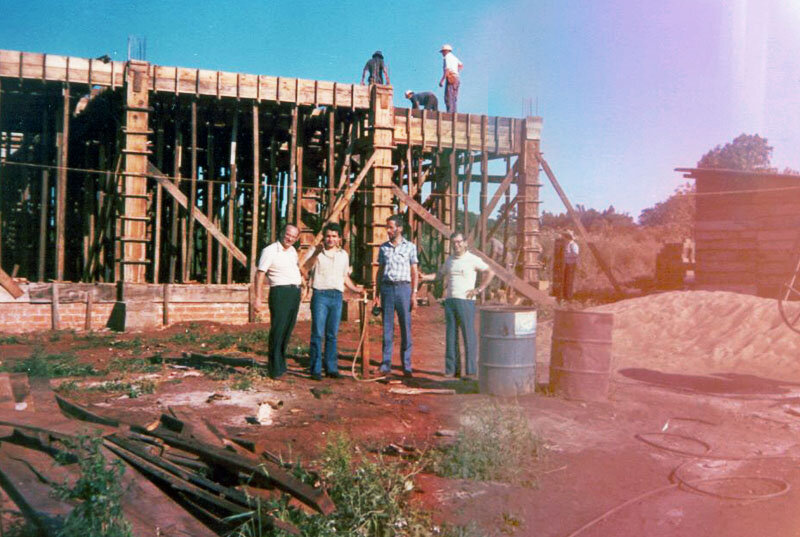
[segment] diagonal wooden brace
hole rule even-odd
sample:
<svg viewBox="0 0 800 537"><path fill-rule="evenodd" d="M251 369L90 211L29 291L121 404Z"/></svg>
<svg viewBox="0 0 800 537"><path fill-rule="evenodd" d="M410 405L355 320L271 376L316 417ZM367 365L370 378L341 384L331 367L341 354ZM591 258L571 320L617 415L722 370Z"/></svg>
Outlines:
<svg viewBox="0 0 800 537"><path fill-rule="evenodd" d="M522 295L535 302L546 304L554 304L555 300L547 294L532 286L499 264L479 249L472 247L470 251L487 263L496 276ZM435 229L448 238L454 231L428 212L417 202L396 185L392 184L393 193L408 206L410 210Z"/></svg>

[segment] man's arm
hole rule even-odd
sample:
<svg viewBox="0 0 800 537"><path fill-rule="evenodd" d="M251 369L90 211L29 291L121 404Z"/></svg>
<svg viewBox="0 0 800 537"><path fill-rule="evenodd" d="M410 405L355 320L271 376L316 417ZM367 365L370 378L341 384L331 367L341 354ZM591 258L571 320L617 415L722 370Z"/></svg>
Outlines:
<svg viewBox="0 0 800 537"><path fill-rule="evenodd" d="M386 83L388 85L390 85L389 75L388 70L385 64L384 63L383 67Z"/></svg>
<svg viewBox="0 0 800 537"><path fill-rule="evenodd" d="M255 278L254 303L254 308L256 312L260 312L264 310L263 301L263 289L266 273L260 270L257 270Z"/></svg>
<svg viewBox="0 0 800 537"><path fill-rule="evenodd" d="M411 298L410 309L412 310L416 307L417 297L417 290L419 282L419 275L420 275L417 262L410 265L411 279L411 287L412 291Z"/></svg>
<svg viewBox="0 0 800 537"><path fill-rule="evenodd" d="M344 281L345 287L356 293L360 294L364 294L365 290L363 286L355 284L352 280L349 275L345 275Z"/></svg>
<svg viewBox="0 0 800 537"><path fill-rule="evenodd" d="M367 63L362 71L362 75L360 84L363 85L364 85L364 83L365 77L368 71L368 66L369 64Z"/></svg>
<svg viewBox="0 0 800 537"><path fill-rule="evenodd" d="M487 268L486 270L481 271L481 283L477 289L467 291L466 295L468 299L478 295L479 295L485 291L492 280L495 276L495 274L492 270Z"/></svg>
<svg viewBox="0 0 800 537"><path fill-rule="evenodd" d="M384 265L380 263L376 274L375 287L375 295L373 300L374 306L381 306L380 298L381 286L382 277L384 269Z"/></svg>

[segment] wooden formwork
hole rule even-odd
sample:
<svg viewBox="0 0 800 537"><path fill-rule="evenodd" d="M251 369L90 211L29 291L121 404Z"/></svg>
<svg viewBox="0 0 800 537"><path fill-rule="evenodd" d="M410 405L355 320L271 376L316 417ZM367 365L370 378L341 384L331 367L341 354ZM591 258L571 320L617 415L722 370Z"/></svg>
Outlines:
<svg viewBox="0 0 800 537"><path fill-rule="evenodd" d="M538 280L538 149L541 121L394 108L392 88L155 65L142 61L119 62L0 50L0 268L32 281L55 281L226 284L251 281L258 253L286 222L300 226L302 247L314 245L325 222L341 221L358 276L365 285L373 282L379 244L385 240L385 218L398 211L407 214L412 239L419 241L425 263L435 266L447 250L446 231L460 229L472 238L476 247L488 251L490 243L504 242L507 273L535 286ZM505 173L489 174L492 160L505 161ZM492 222L488 216L500 207L500 216ZM489 184L499 185L490 198ZM431 225L429 215L445 226Z"/></svg>

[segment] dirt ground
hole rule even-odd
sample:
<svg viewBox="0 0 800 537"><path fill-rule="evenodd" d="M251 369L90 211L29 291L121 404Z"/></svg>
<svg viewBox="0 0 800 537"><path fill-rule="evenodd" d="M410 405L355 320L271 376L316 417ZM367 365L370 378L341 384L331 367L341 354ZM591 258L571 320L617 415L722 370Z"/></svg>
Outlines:
<svg viewBox="0 0 800 537"><path fill-rule="evenodd" d="M426 474L419 476L416 489L419 502L432 509L437 520L460 524L476 523L482 534L554 537L616 535L691 536L795 536L800 530L800 489L800 369L796 361L800 335L782 327L774 302L747 296L697 291L664 293L597 307L616 315L610 395L604 402L569 401L541 392L515 398L544 446L544 456L526 469L534 478L534 487L491 482L449 480ZM457 429L465 406L490 397L477 393L477 382L443 378L444 328L442 308L436 304L418 309L414 316L414 378L403 382L410 387L455 388L457 395L401 395L389 391L398 384L354 381L348 357L339 362L346 378L314 382L308 376L302 350L290 363L290 374L281 380L255 379L250 390L233 390L231 380L214 380L191 369L166 368L150 375L158 382L156 392L132 398L120 393L80 392L77 400L101 406L105 412L145 423L170 408L211 422L229 434L251 439L291 460L313 461L330 435L342 430L368 448L380 449L390 444L423 448L442 442L436 431ZM40 334L21 343L0 345L0 361L5 363L26 357L39 345L48 353L70 351L101 368L116 359L176 355L183 351L211 352L175 336L184 332L247 333L264 326L235 327L205 323L191 326L178 325L159 332L110 336L95 347L71 334ZM537 378L546 380L551 330L550 322L539 322L537 342ZM358 323L343 323L339 351L351 355L358 342ZM260 402L271 402L267 425L251 424ZM293 344L308 345L309 322L298 322ZM372 358L378 360L380 326L372 325ZM395 349L395 369L400 369Z"/></svg>

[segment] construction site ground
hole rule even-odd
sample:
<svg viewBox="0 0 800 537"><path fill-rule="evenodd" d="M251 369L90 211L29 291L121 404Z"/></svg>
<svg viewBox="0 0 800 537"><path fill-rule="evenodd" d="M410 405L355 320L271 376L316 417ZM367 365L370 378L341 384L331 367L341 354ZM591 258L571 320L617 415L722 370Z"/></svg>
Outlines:
<svg viewBox="0 0 800 537"><path fill-rule="evenodd" d="M800 337L781 323L774 301L730 293L676 291L608 304L595 309L615 313L611 386L607 402L569 401L541 391L501 403L520 405L544 447L542 456L519 470L525 485L446 479L429 474L417 475L415 494L420 504L433 511L435 519L461 525L476 524L481 534L556 537L615 535L703 536L797 536L800 520L796 507L800 500L800 375L797 348ZM464 409L473 404L496 402L496 398L478 393L478 382L443 377L444 324L442 307L434 303L414 312L414 378L395 383L354 381L348 357L339 361L345 378L314 382L307 374L308 322L299 322L294 334L290 373L278 381L252 377L237 385L234 377L213 379L209 372L164 366L159 372L143 373L156 384L155 391L132 398L126 394L76 390L72 399L113 416L145 424L170 408L198 420L207 420L228 434L254 440L286 459L312 464L332 434L345 432L367 450L383 451L386 447L429 449L449 440L437 433L458 430ZM227 349L210 349L187 335L244 334L266 329L266 325L230 326L213 323L196 323L140 334L100 334L93 341L72 333L23 335L18 343L0 343L0 359L4 365L28 357L38 346L47 354L70 352L101 370L116 360L178 355L182 352L225 353ZM551 325L540 319L537 337L537 378L546 386ZM340 352L351 356L358 343L359 324L342 323ZM32 407L63 379L47 381L31 379ZM402 394L391 390L404 387L454 389L456 394ZM372 360L378 360L380 326L372 324ZM13 504L3 497L5 523L15 516ZM76 379L81 383L103 380L91 377ZM126 382L137 382L136 374L127 373ZM400 371L395 348L395 372Z"/></svg>

